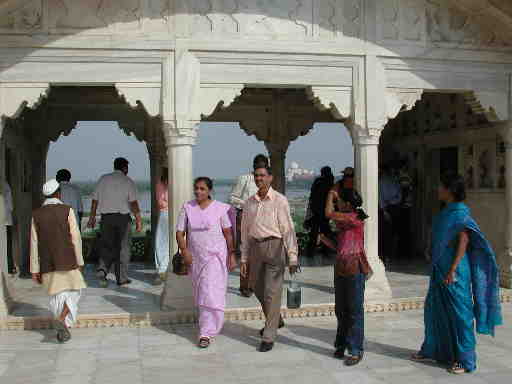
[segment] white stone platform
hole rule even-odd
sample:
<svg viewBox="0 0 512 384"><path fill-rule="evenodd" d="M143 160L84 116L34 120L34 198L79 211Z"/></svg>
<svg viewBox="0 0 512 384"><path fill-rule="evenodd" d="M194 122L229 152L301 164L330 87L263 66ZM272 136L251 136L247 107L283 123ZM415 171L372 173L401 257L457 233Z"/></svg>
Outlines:
<svg viewBox="0 0 512 384"><path fill-rule="evenodd" d="M163 287L151 285L154 270L142 264L131 264L130 269L130 277L134 280L130 286L118 287L112 279L108 288L100 288L95 277L93 265L87 266L85 275L89 287L84 290L80 305L78 327L143 326L162 324L191 323L197 319L193 310L176 310L172 307L163 312L160 308L160 296ZM393 297L389 300L365 303L368 312L398 311L421 308L428 284L428 265L421 263L404 263L391 265L388 269L387 275L392 289ZM303 317L328 316L333 314L334 293L333 286L333 268L328 265L303 267L300 279L303 289L303 307L299 310L283 310L284 317ZM12 283L14 287L14 300L11 315L4 324L0 324L0 328L19 329L50 328L49 315L47 308L48 298L43 290L30 280L15 279ZM228 309L225 318L233 320L243 320L260 319L262 315L257 301L254 296L250 298L241 297L238 290L239 282L238 271L230 274L228 289ZM503 290L503 301L510 301L512 296L509 290ZM286 305L285 291L283 293L283 305Z"/></svg>

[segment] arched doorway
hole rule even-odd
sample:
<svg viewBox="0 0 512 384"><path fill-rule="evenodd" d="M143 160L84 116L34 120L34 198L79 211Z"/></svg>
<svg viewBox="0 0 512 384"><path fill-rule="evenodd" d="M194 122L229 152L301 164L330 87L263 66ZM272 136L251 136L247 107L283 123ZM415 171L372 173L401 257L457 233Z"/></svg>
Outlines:
<svg viewBox="0 0 512 384"><path fill-rule="evenodd" d="M160 118L150 116L141 103L132 108L113 86L81 86L53 85L48 89L47 94L33 109L23 106L17 115L10 118L4 118L4 127L2 137L3 154L10 159L5 163L10 168L2 170L9 178L12 184L16 219L15 234L16 241L13 249L16 253L17 267L26 275L29 271L29 234L31 211L42 204L41 188L47 177L47 156L51 143L56 142L62 135L66 136L79 126L81 121L98 122L112 121L126 134L143 143L147 156L147 197L144 206L147 213L147 238L138 239L137 243L141 243L146 250L140 261L152 262L151 229L159 212L155 209L153 187L155 181L166 163L165 146L161 129L162 124ZM146 298L152 309L157 310L161 286L158 292L141 292L140 296ZM97 155L95 146L85 147L83 142L75 151L85 153L82 165L87 168L87 158ZM8 285L15 303L24 293L18 290L16 281ZM113 306L123 308L123 301L113 295L111 301ZM104 169L108 173L112 168L113 156ZM112 149L113 153L123 154L123 149L118 146ZM88 243L84 240L84 257L88 256ZM97 135L97 139L101 141L101 130ZM18 285L23 289L29 282ZM131 293L138 295L137 288ZM38 308L45 310L44 304ZM103 297L108 297L108 293L104 293ZM54 174L48 175L52 179ZM90 275L94 275L93 268ZM66 159L61 159L64 164Z"/></svg>

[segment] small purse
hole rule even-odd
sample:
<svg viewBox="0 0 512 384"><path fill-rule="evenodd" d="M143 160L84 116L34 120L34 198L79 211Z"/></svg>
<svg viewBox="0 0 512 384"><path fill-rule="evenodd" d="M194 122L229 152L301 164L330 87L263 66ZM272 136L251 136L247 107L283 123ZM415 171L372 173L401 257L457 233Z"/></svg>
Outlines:
<svg viewBox="0 0 512 384"><path fill-rule="evenodd" d="M173 256L172 261L172 267L173 273L180 276L187 275L188 275L188 268L184 261L184 257L179 251Z"/></svg>

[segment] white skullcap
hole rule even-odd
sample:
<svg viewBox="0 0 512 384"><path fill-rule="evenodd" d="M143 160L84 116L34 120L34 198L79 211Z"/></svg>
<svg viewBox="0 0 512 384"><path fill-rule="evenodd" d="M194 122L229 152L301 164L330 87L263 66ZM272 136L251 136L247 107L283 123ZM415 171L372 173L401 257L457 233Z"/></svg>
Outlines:
<svg viewBox="0 0 512 384"><path fill-rule="evenodd" d="M52 179L48 181L43 185L43 194L48 197L49 196L53 195L60 187L60 184L54 179Z"/></svg>

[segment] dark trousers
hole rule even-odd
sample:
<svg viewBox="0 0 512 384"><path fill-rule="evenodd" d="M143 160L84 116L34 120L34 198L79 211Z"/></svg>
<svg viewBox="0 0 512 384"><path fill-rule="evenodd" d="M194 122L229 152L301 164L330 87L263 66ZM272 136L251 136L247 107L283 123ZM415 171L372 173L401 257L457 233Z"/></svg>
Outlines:
<svg viewBox="0 0 512 384"><path fill-rule="evenodd" d="M366 275L362 274L358 274L350 276L335 276L335 312L337 319L337 333L335 343L335 349L344 351L347 350L349 354L356 356L362 355L364 348L364 293L365 289Z"/></svg>
<svg viewBox="0 0 512 384"><path fill-rule="evenodd" d="M13 227L11 226L5 226L6 230L7 244L6 243L7 248L7 252L8 272L11 274L15 272L14 256L13 247Z"/></svg>
<svg viewBox="0 0 512 384"><path fill-rule="evenodd" d="M125 273L129 261L125 260L125 257L121 258L121 253L127 245L122 243L128 240L127 232L132 219L129 214L115 214L105 214L101 215L101 221L100 226L101 236L100 257L99 270L104 271L107 275L113 263L115 266L115 271L116 279L118 283L125 281L127 277Z"/></svg>
<svg viewBox="0 0 512 384"><path fill-rule="evenodd" d="M319 234L321 233L330 238L332 238L332 231L330 227L329 220L324 217L313 217L311 220L311 226L309 234L308 250L307 254L309 257L313 257L315 252L314 252L316 248Z"/></svg>
<svg viewBox="0 0 512 384"><path fill-rule="evenodd" d="M390 206L386 208L388 214L387 216L381 208L379 211L379 254L385 264L396 257L398 249L399 233L398 231L400 219L400 210L399 206Z"/></svg>

